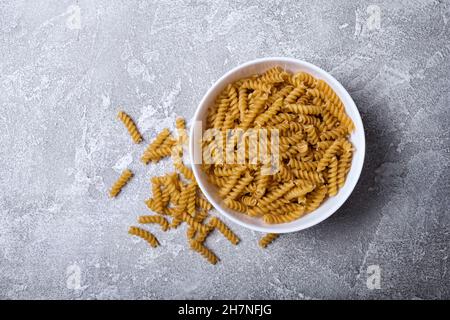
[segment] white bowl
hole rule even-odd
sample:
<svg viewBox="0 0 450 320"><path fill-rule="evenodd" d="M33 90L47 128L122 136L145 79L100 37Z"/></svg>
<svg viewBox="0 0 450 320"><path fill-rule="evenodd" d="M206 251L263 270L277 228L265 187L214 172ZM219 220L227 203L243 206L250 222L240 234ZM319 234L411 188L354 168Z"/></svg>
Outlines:
<svg viewBox="0 0 450 320"><path fill-rule="evenodd" d="M216 98L229 83L254 74L260 74L272 67L279 66L291 72L305 71L317 78L325 80L336 93L344 104L346 112L351 118L355 125L355 129L350 138L355 150L350 170L345 183L336 196L328 198L318 209L293 222L281 224L267 224L260 218L251 217L227 208L217 193L217 187L211 184L199 164L195 164L194 160L198 159L199 154L194 154L194 150L199 151L198 145L194 148L195 143L199 143L199 133L195 129L196 125L191 126L189 151L193 172L200 188L206 197L217 210L228 219L240 225L256 231L271 233L285 233L299 231L315 225L332 215L346 200L353 190L359 178L363 166L365 151L365 139L362 121L356 105L344 87L332 76L327 72L312 64L297 59L272 57L254 60L243 64L229 71L223 76L210 88L201 101L194 115L192 124L198 121L205 123L208 107L213 104Z"/></svg>

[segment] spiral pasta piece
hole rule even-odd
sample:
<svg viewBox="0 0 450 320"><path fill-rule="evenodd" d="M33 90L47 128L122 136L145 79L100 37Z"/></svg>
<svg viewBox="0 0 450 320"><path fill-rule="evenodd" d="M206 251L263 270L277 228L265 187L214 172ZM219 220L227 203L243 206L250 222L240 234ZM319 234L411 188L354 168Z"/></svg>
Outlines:
<svg viewBox="0 0 450 320"><path fill-rule="evenodd" d="M337 179L338 187L341 188L344 186L346 177L350 168L352 158L352 154L351 151L347 151L340 157L338 165Z"/></svg>
<svg viewBox="0 0 450 320"><path fill-rule="evenodd" d="M194 216L196 212L196 198L197 185L193 183L188 186L189 194L188 192L188 196L187 211L191 216Z"/></svg>
<svg viewBox="0 0 450 320"><path fill-rule="evenodd" d="M247 210L247 206L244 204L235 200L227 198L227 199L224 200L225 205L229 208L236 211L242 212L246 212Z"/></svg>
<svg viewBox="0 0 450 320"><path fill-rule="evenodd" d="M229 112L227 114L224 121L222 129L230 129L234 127L234 121L240 117L240 113L238 95L237 89L232 86L231 86L228 91L229 98L230 104Z"/></svg>
<svg viewBox="0 0 450 320"><path fill-rule="evenodd" d="M313 211L318 208L325 198L327 194L327 186L324 185L320 187L314 190L314 191L307 195L307 200L305 206L306 211L309 212Z"/></svg>
<svg viewBox="0 0 450 320"><path fill-rule="evenodd" d="M270 203L280 198L291 189L295 186L294 182L293 181L289 181L279 186L277 186L274 190L270 192L265 196L259 200L259 204L263 206L267 206Z"/></svg>
<svg viewBox="0 0 450 320"><path fill-rule="evenodd" d="M291 170L291 171L296 178L303 179L311 182L315 184L322 184L325 182L322 174L314 171L310 171L295 169Z"/></svg>
<svg viewBox="0 0 450 320"><path fill-rule="evenodd" d="M338 188L337 173L338 175L338 161L336 157L333 157L330 162L328 172L327 178L328 190L328 194L329 196L333 196L337 194Z"/></svg>
<svg viewBox="0 0 450 320"><path fill-rule="evenodd" d="M181 162L174 162L174 166L183 176L192 181L195 181L195 178L193 173L191 169Z"/></svg>
<svg viewBox="0 0 450 320"><path fill-rule="evenodd" d="M163 231L167 231L170 227L168 222L163 216L153 215L144 215L146 216L141 216L138 218L138 222L142 224L148 224L152 223L159 224L161 227Z"/></svg>
<svg viewBox="0 0 450 320"><path fill-rule="evenodd" d="M137 236L147 241L151 246L155 248L160 245L157 239L153 234L148 231L138 227L133 226L131 227L130 227L128 232L129 234Z"/></svg>
<svg viewBox="0 0 450 320"><path fill-rule="evenodd" d="M295 104L288 104L284 106L284 110L288 112L291 112L306 115L320 115L322 112L322 108L319 106L315 105Z"/></svg>
<svg viewBox="0 0 450 320"><path fill-rule="evenodd" d="M199 253L212 264L215 265L218 261L218 259L216 255L209 249L199 242L194 239L192 239L189 241L191 249Z"/></svg>
<svg viewBox="0 0 450 320"><path fill-rule="evenodd" d="M158 151L163 144L166 139L170 136L170 131L166 128L161 131L153 141L146 149L143 154L141 158L141 160L144 164L148 164L151 161L156 161L168 155L170 155L172 146L165 146L165 150L163 151Z"/></svg>
<svg viewBox="0 0 450 320"><path fill-rule="evenodd" d="M227 198L235 200L237 198L242 194L247 186L251 183L254 178L251 174L247 173L246 173L244 177L240 178L227 196Z"/></svg>
<svg viewBox="0 0 450 320"><path fill-rule="evenodd" d="M281 110L283 103L283 99L279 98L264 112L257 116L254 122L255 124L256 125L261 127L266 123L275 115Z"/></svg>
<svg viewBox="0 0 450 320"><path fill-rule="evenodd" d="M127 129L133 141L138 144L138 143L142 142L143 139L136 125L129 115L127 114L123 111L119 111L118 116L119 120L120 119Z"/></svg>
<svg viewBox="0 0 450 320"><path fill-rule="evenodd" d="M270 244L276 239L279 237L279 234L272 233L268 233L259 240L259 245L263 248L265 248Z"/></svg>
<svg viewBox="0 0 450 320"><path fill-rule="evenodd" d="M118 179L113 185L110 190L110 197L117 197L117 196L121 191L123 188L129 181L133 176L133 174L131 170L127 169L123 171L121 175Z"/></svg>
<svg viewBox="0 0 450 320"><path fill-rule="evenodd" d="M236 245L238 244L240 240L239 239L233 232L223 221L216 217L213 217L210 221L210 225L218 230L222 233L224 237L228 239L232 244Z"/></svg>
<svg viewBox="0 0 450 320"><path fill-rule="evenodd" d="M299 205L298 205L296 209L297 210L291 211L283 215L266 214L263 216L264 222L268 223L269 224L275 224L288 223L296 220L303 216L305 212L305 208L303 206Z"/></svg>
<svg viewBox="0 0 450 320"><path fill-rule="evenodd" d="M307 135L307 141L313 145L317 144L319 140L315 127L312 125L306 125L304 128Z"/></svg>
<svg viewBox="0 0 450 320"><path fill-rule="evenodd" d="M285 199L290 200L301 197L310 192L317 187L313 184L311 184L301 187L296 187L287 192L284 196Z"/></svg>
<svg viewBox="0 0 450 320"><path fill-rule="evenodd" d="M230 100L228 98L228 94L225 92L218 97L217 105L217 112L213 122L213 128L218 128L216 129L222 128L226 115L226 113L230 104Z"/></svg>
<svg viewBox="0 0 450 320"><path fill-rule="evenodd" d="M256 80L248 79L242 84L241 88L246 89L258 90L259 91L268 93L271 89L271 85L265 83L259 80Z"/></svg>
<svg viewBox="0 0 450 320"><path fill-rule="evenodd" d="M337 154L341 147L343 141L344 140L340 139L339 140L335 140L331 146L327 149L326 150L319 162L317 167L317 171L319 172L324 170L328 165L333 157Z"/></svg>
<svg viewBox="0 0 450 320"><path fill-rule="evenodd" d="M295 169L303 170L308 171L315 171L317 168L318 161L304 162L299 160L295 158L290 158L287 165L292 168Z"/></svg>
<svg viewBox="0 0 450 320"><path fill-rule="evenodd" d="M255 119L261 112L264 109L266 100L267 100L267 95L262 95L264 96L258 96L255 100L255 101L251 103L242 123L241 121L240 127L243 129L248 129Z"/></svg>
<svg viewBox="0 0 450 320"><path fill-rule="evenodd" d="M308 87L313 88L316 86L316 79L311 75L305 72L301 72L296 74L293 76L293 82L295 86L299 87L303 85Z"/></svg>

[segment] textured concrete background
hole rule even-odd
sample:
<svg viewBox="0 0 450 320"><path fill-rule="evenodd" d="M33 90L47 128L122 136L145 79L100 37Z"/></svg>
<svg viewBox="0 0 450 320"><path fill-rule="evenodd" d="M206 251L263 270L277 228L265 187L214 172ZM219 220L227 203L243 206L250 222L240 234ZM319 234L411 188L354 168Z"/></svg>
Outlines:
<svg viewBox="0 0 450 320"><path fill-rule="evenodd" d="M0 298L183 298L294 298L450 298L449 249L450 236L449 195L450 5L448 1L342 1L272 1L263 7L260 1L108 1L6 1L0 1ZM268 56L287 56L307 60L331 72L349 91L361 112L366 130L367 153L364 171L355 192L334 216L314 228L283 236L266 251L256 245L259 234L231 225L244 241L235 248L217 234L208 243L223 260L215 268L186 248L184 228L166 233L155 231L162 244L156 251L126 233L139 214L148 212L143 202L149 193L148 177L170 170L170 162L144 167L138 161L144 145L134 146L115 116L119 106L134 116L148 141L163 127L172 125L177 114L190 118L202 96L213 82L229 69L248 60ZM122 168L128 166L136 172L136 177L117 200L108 199L107 190ZM372 290L367 286L368 270L380 267L382 288ZM379 28L376 18L378 8L381 12Z"/></svg>

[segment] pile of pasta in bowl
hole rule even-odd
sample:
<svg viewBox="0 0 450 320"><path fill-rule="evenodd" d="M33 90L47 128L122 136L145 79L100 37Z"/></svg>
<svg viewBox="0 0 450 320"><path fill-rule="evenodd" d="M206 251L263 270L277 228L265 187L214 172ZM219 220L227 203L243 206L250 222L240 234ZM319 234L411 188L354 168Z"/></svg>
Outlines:
<svg viewBox="0 0 450 320"><path fill-rule="evenodd" d="M346 177L350 169L354 149L349 137L355 127L338 96L325 81L315 78L306 72L290 73L279 67L274 67L261 74L241 79L227 85L210 108L206 120L206 131L211 130L220 133L214 135L214 139L204 139L202 143L203 159L209 160L202 163L201 167L210 182L217 187L219 196L228 208L253 217L260 217L266 224L276 224L292 222L315 210L329 197L335 196L345 183ZM250 131L259 133L264 132L267 139L258 141L256 148L245 134ZM257 156L255 157L250 150L257 150ZM276 169L272 163L276 154ZM243 151L238 146L240 142L244 147ZM238 132L244 132L244 139ZM227 161L231 155L232 161Z"/></svg>

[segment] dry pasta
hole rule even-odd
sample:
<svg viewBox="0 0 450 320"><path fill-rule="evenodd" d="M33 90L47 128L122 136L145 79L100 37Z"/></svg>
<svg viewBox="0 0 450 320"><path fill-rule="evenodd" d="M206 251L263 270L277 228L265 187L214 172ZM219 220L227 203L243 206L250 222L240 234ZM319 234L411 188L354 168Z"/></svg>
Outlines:
<svg viewBox="0 0 450 320"><path fill-rule="evenodd" d="M159 246L159 243L157 239L153 234L148 231L138 227L133 226L129 228L129 234L137 236L147 241L151 246L155 248L155 247Z"/></svg>
<svg viewBox="0 0 450 320"><path fill-rule="evenodd" d="M215 265L218 261L218 259L216 255L210 250L201 243L194 239L191 239L189 243L190 243L190 247L195 251L199 253L212 264Z"/></svg>
<svg viewBox="0 0 450 320"><path fill-rule="evenodd" d="M135 143L141 143L143 139L136 125L129 115L122 111L119 111L118 116L118 117L123 123L127 129L132 139Z"/></svg>
<svg viewBox="0 0 450 320"><path fill-rule="evenodd" d="M229 141L223 141L234 135L226 130L230 129L255 131L260 135L261 129L265 129L267 139L258 141L244 139L245 153L237 147L236 142L232 142L231 147L226 149L226 154L244 157L244 163L215 162L202 165L202 169L207 175L210 182L218 187L218 194L223 200L224 205L233 210L255 217L259 217L269 224L291 222L316 209L329 197L335 196L344 185L351 163L354 150L349 140L349 136L354 129L354 125L339 97L326 82L305 72L301 72L293 74L276 66L263 73L228 84L218 96L214 105L209 108L207 125L207 129L221 129L222 136L202 144L204 149L211 153L213 160L222 159L218 156L223 153L221 146L230 146ZM278 148L278 162L266 163L274 158L272 148ZM273 139L277 139L278 145L272 146ZM256 156L251 150L257 150Z"/></svg>
<svg viewBox="0 0 450 320"><path fill-rule="evenodd" d="M214 217L210 220L209 224L210 226L215 228L221 232L232 244L236 245L238 244L240 240L239 239L219 218L215 217Z"/></svg>
<svg viewBox="0 0 450 320"><path fill-rule="evenodd" d="M164 217L156 215L144 215L146 216L141 216L138 218L138 222L142 224L144 224L155 223L160 225L163 231L167 231L170 227L168 222Z"/></svg>
<svg viewBox="0 0 450 320"><path fill-rule="evenodd" d="M128 182L131 178L132 178L133 174L130 169L127 169L123 171L121 175L111 188L110 193L110 197L115 197L120 193L122 189Z"/></svg>
<svg viewBox="0 0 450 320"><path fill-rule="evenodd" d="M268 233L259 240L259 245L263 248L265 248L270 244L277 238L279 237L279 234L272 233Z"/></svg>

